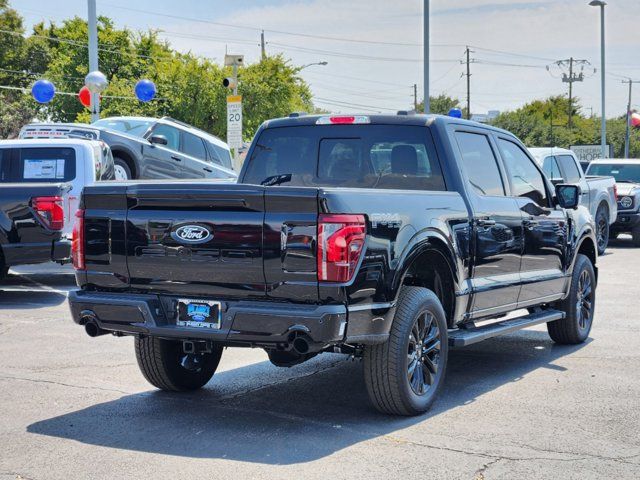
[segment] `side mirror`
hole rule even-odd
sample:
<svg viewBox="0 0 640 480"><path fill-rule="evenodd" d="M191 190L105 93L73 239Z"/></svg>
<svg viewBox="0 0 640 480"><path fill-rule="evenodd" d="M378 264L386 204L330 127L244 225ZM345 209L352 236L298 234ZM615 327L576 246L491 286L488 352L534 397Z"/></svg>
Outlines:
<svg viewBox="0 0 640 480"><path fill-rule="evenodd" d="M555 186L564 183L564 179L562 178L552 178L550 179L551 183Z"/></svg>
<svg viewBox="0 0 640 480"><path fill-rule="evenodd" d="M580 203L581 189L578 185L570 184L559 184L555 186L557 203L563 208L568 209L577 209Z"/></svg>
<svg viewBox="0 0 640 480"><path fill-rule="evenodd" d="M150 144L167 145L168 141L166 137L162 135L152 135L149 139Z"/></svg>

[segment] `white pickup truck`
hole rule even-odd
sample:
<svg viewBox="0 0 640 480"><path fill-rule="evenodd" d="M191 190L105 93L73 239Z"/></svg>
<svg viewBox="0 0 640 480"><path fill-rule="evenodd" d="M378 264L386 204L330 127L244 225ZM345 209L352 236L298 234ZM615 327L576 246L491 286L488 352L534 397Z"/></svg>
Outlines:
<svg viewBox="0 0 640 480"><path fill-rule="evenodd" d="M610 235L610 227L616 221L617 213L617 201L616 180L611 176L590 176L585 175L577 158L571 150L556 147L546 148L529 148L530 152L542 167L544 172L553 184L564 183L578 184L581 188L582 194L581 203L588 208L594 218L597 230L598 253L603 254L607 247Z"/></svg>

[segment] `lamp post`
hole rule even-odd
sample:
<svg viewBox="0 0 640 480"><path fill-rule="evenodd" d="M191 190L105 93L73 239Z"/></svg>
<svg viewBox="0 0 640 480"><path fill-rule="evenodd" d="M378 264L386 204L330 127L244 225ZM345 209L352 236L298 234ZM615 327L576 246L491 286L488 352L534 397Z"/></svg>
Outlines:
<svg viewBox="0 0 640 480"><path fill-rule="evenodd" d="M301 70L311 66L317 65L321 66L325 66L329 63L326 61L319 61L321 62L317 62L306 64L298 68L298 70Z"/></svg>
<svg viewBox="0 0 640 480"><path fill-rule="evenodd" d="M600 7L601 37L601 117L601 154L602 158L606 158L606 126L605 103L605 17L604 8L607 4L602 0L593 0L589 2L590 6Z"/></svg>
<svg viewBox="0 0 640 480"><path fill-rule="evenodd" d="M429 58L430 40L430 0L424 0L423 19L423 70L424 92L424 114L430 114L430 92L429 79L430 75L429 68L430 56Z"/></svg>

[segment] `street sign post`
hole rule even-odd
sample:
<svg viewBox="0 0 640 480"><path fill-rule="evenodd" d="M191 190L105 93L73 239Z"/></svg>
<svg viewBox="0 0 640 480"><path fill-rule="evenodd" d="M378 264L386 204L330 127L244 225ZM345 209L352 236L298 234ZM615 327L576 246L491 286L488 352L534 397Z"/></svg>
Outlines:
<svg viewBox="0 0 640 480"><path fill-rule="evenodd" d="M243 143L242 128L242 97L239 95L231 95L227 97L227 143L230 148L237 150L242 147Z"/></svg>

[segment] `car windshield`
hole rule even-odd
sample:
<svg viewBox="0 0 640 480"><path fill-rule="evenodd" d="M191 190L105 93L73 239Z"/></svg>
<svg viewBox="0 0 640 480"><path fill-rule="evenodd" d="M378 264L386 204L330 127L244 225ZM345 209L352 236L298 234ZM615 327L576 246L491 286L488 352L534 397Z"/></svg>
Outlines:
<svg viewBox="0 0 640 480"><path fill-rule="evenodd" d="M144 135L154 122L151 120L129 119L111 119L107 118L96 121L93 125L99 127L106 128L122 132L131 135L141 137Z"/></svg>
<svg viewBox="0 0 640 480"><path fill-rule="evenodd" d="M588 170L588 175L609 176L613 176L617 182L627 182L640 183L640 163L634 164L597 164L591 163Z"/></svg>

